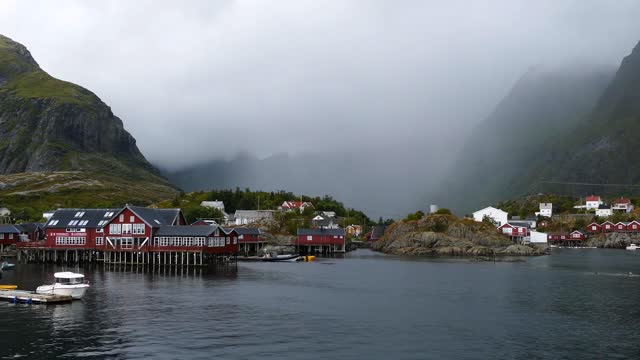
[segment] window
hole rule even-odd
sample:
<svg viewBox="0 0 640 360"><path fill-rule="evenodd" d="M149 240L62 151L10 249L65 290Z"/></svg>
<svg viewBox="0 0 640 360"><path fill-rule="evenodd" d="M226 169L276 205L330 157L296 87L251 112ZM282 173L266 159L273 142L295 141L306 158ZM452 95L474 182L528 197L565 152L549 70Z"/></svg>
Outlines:
<svg viewBox="0 0 640 360"><path fill-rule="evenodd" d="M99 246L103 245L103 237L96 237L96 245Z"/></svg>
<svg viewBox="0 0 640 360"><path fill-rule="evenodd" d="M135 216L130 216L130 218L129 222L133 223L134 221L135 223Z"/></svg>
<svg viewBox="0 0 640 360"><path fill-rule="evenodd" d="M122 229L122 225L120 224L110 224L109 231L110 234L121 234Z"/></svg>
<svg viewBox="0 0 640 360"><path fill-rule="evenodd" d="M131 234L132 232L132 224L121 224L122 226L122 234Z"/></svg>
<svg viewBox="0 0 640 360"><path fill-rule="evenodd" d="M133 234L141 235L145 233L145 224L133 224Z"/></svg>
<svg viewBox="0 0 640 360"><path fill-rule="evenodd" d="M245 235L240 235L239 234L238 239L243 239L243 236Z"/></svg>
<svg viewBox="0 0 640 360"><path fill-rule="evenodd" d="M119 222L122 222L120 223L124 222L124 214L121 214L119 217Z"/></svg>
<svg viewBox="0 0 640 360"><path fill-rule="evenodd" d="M122 238L121 241L121 248L124 249L132 249L133 247L133 238Z"/></svg>
<svg viewBox="0 0 640 360"><path fill-rule="evenodd" d="M225 237L226 243L226 245L229 245L230 244L230 240L229 237Z"/></svg>
<svg viewBox="0 0 640 360"><path fill-rule="evenodd" d="M233 244L237 244L237 238L234 237L233 240Z"/></svg>
<svg viewBox="0 0 640 360"><path fill-rule="evenodd" d="M104 231L104 229L102 228L97 228L96 231L96 233L103 233Z"/></svg>
<svg viewBox="0 0 640 360"><path fill-rule="evenodd" d="M72 220L67 224L70 226L74 226L78 224L78 220Z"/></svg>
<svg viewBox="0 0 640 360"><path fill-rule="evenodd" d="M86 241L86 237L78 237L58 236L60 237L56 237L56 245L85 245Z"/></svg>
<svg viewBox="0 0 640 360"><path fill-rule="evenodd" d="M104 215L105 218L109 218L113 216L114 214L114 212L106 212Z"/></svg>
<svg viewBox="0 0 640 360"><path fill-rule="evenodd" d="M9 239L13 239L13 234L11 233L8 235Z"/></svg>
<svg viewBox="0 0 640 360"><path fill-rule="evenodd" d="M53 226L58 224L59 220L51 220L49 223L50 226Z"/></svg>
<svg viewBox="0 0 640 360"><path fill-rule="evenodd" d="M310 241L314 238L312 236L308 235L307 238L308 241Z"/></svg>
<svg viewBox="0 0 640 360"><path fill-rule="evenodd" d="M84 216L85 212L84 211L80 211L76 213L74 217L78 218L82 218Z"/></svg>

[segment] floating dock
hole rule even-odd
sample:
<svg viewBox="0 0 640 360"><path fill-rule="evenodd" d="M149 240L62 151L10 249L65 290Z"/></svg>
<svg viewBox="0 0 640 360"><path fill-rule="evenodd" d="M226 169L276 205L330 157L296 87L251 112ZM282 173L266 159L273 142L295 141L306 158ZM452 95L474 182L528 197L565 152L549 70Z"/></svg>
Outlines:
<svg viewBox="0 0 640 360"><path fill-rule="evenodd" d="M69 303L74 299L70 296L64 295L38 294L34 292L30 291L18 290L0 290L0 301L6 301L15 303L40 304L52 304Z"/></svg>

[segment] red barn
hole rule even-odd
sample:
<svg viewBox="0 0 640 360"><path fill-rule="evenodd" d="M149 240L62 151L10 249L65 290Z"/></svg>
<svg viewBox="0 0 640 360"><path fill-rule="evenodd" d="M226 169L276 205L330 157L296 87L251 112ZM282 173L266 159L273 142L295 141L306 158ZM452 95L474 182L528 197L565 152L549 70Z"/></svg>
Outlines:
<svg viewBox="0 0 640 360"><path fill-rule="evenodd" d="M526 237L530 236L529 228L514 225L512 224L506 223L497 228L497 229L500 234L510 237L512 241L520 242L524 241Z"/></svg>
<svg viewBox="0 0 640 360"><path fill-rule="evenodd" d="M598 233L602 232L602 227L600 224L594 223L592 223L587 226L587 232L592 233Z"/></svg>
<svg viewBox="0 0 640 360"><path fill-rule="evenodd" d="M618 232L625 232L627 231L627 227L628 223L624 222L617 222L619 223L615 224L615 231Z"/></svg>
<svg viewBox="0 0 640 360"><path fill-rule="evenodd" d="M114 216L118 209L60 209L55 211L52 216L45 225L45 247L55 249L95 249L102 247L103 235L103 228Z"/></svg>
<svg viewBox="0 0 640 360"><path fill-rule="evenodd" d="M609 221L605 221L605 222L601 224L602 233L603 232L610 232L614 231L615 227L615 226L613 223Z"/></svg>
<svg viewBox="0 0 640 360"><path fill-rule="evenodd" d="M640 232L640 222L639 222L635 220L630 222L629 222L627 226L627 231L632 232Z"/></svg>
<svg viewBox="0 0 640 360"><path fill-rule="evenodd" d="M580 231L579 230L575 230L569 234L570 239L575 240L586 240L586 235Z"/></svg>
<svg viewBox="0 0 640 360"><path fill-rule="evenodd" d="M259 228L253 228L241 227L239 228L234 228L235 232L237 233L239 246L239 251L246 254L250 253L255 254L262 248L263 248L266 242L262 232Z"/></svg>
<svg viewBox="0 0 640 360"><path fill-rule="evenodd" d="M295 244L301 252L311 253L312 252L326 253L345 252L345 241L346 235L344 229L298 229Z"/></svg>
<svg viewBox="0 0 640 360"><path fill-rule="evenodd" d="M20 230L16 226L9 224L4 225L0 225L0 251L4 250L5 245L10 245L15 244L19 241Z"/></svg>
<svg viewBox="0 0 640 360"><path fill-rule="evenodd" d="M173 225L185 225L186 221L180 209L159 209L142 207L126 206L126 207L114 213L110 219L104 225L104 241L100 241L102 249L110 251L119 250L125 250L136 251L147 250L150 245L150 241L154 236L154 232L162 226Z"/></svg>

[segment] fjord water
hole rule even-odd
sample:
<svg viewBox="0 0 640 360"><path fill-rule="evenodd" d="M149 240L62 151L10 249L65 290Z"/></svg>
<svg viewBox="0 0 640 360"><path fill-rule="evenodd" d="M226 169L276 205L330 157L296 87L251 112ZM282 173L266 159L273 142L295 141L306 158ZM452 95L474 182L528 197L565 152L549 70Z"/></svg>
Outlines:
<svg viewBox="0 0 640 360"><path fill-rule="evenodd" d="M245 359L252 358L335 359L435 359L638 358L640 354L640 278L628 273L640 274L640 253L619 250L573 249L554 249L552 256L530 258L523 262L472 262L467 260L415 259L387 256L363 250L350 253L343 259L324 259L311 263L240 263L237 273L166 270L148 271L102 267L75 269L85 273L92 286L84 300L65 305L47 306L0 303L0 357L48 358L61 356L70 357ZM20 265L12 272L6 270L1 281L32 289L48 280L58 268L38 265Z"/></svg>

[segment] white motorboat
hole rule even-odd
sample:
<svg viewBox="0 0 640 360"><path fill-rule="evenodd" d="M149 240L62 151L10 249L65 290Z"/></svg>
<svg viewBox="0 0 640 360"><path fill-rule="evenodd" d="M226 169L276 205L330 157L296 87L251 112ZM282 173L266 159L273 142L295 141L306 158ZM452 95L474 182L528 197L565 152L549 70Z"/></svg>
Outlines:
<svg viewBox="0 0 640 360"><path fill-rule="evenodd" d="M625 248L627 249L625 250L636 250L640 249L640 246L636 246L638 245L631 243L633 244L631 244Z"/></svg>
<svg viewBox="0 0 640 360"><path fill-rule="evenodd" d="M41 294L67 295L72 297L74 299L81 299L90 285L84 280L84 276L85 275L71 272L58 272L54 274L55 283L50 285L44 285L40 286L36 289L36 293Z"/></svg>

